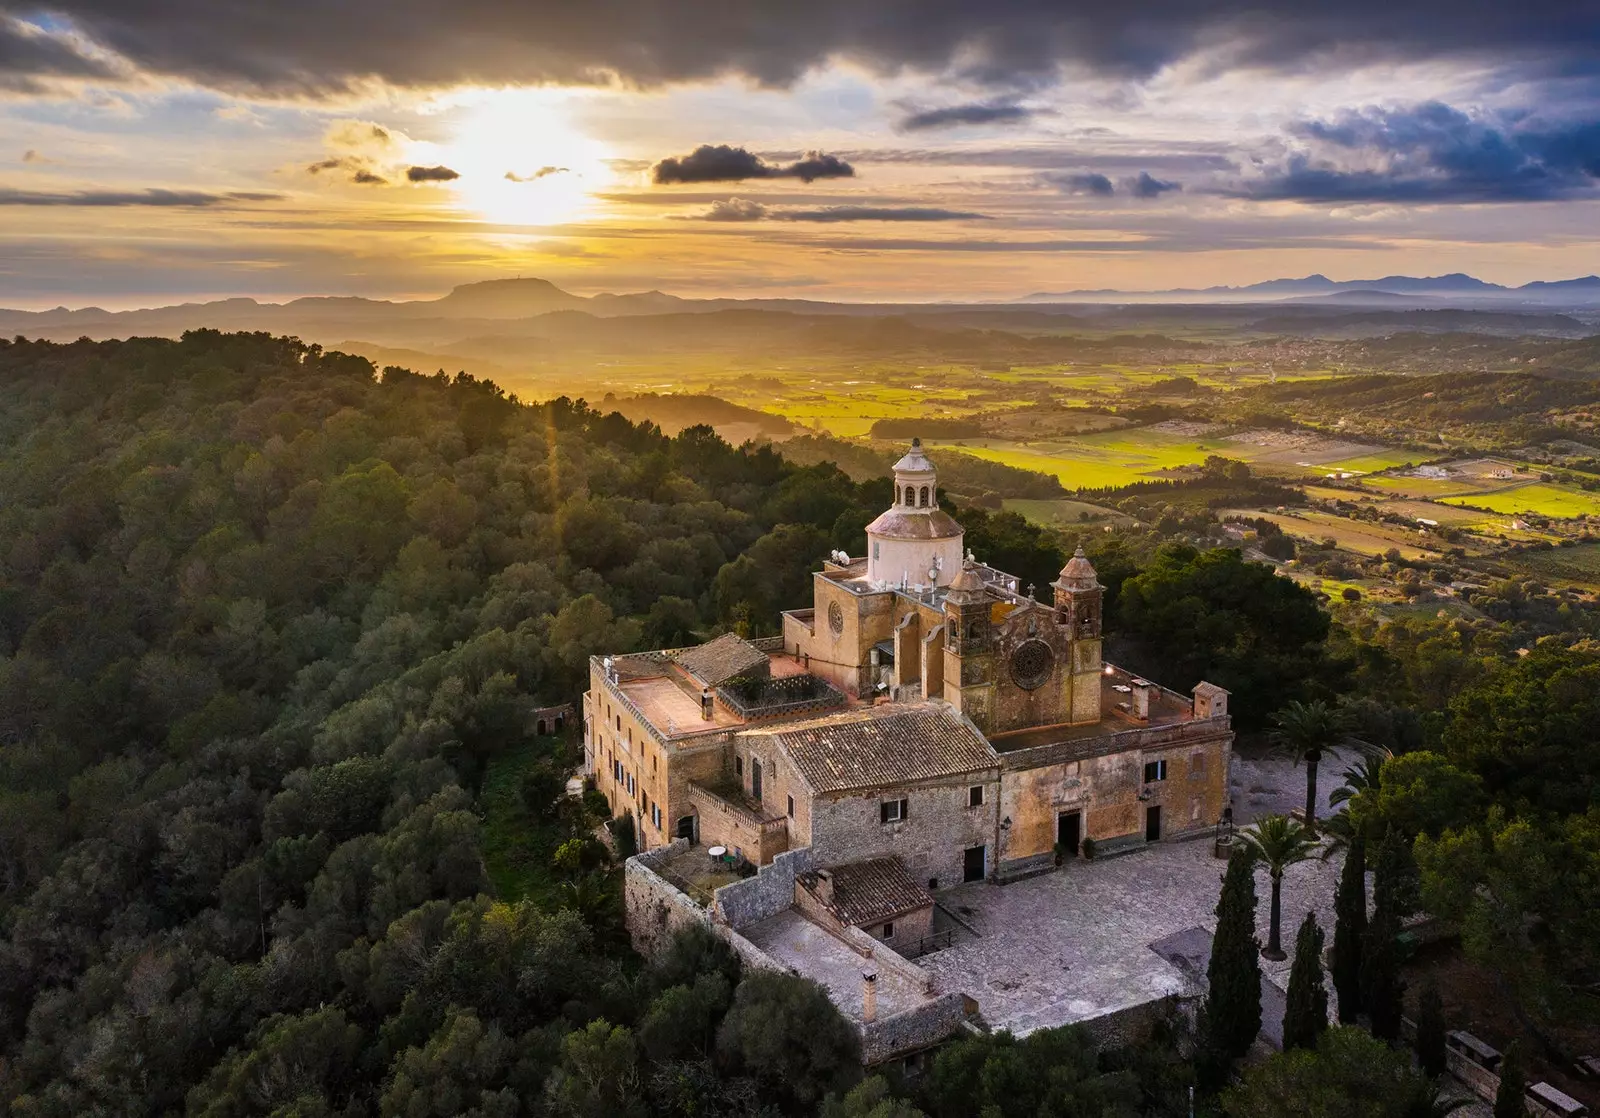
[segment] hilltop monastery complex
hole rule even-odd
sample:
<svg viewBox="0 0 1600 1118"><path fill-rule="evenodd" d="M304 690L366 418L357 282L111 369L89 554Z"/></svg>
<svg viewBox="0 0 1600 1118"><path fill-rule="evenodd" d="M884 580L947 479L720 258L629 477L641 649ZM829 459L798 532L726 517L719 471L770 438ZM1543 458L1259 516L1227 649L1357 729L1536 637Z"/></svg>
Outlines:
<svg viewBox="0 0 1600 1118"><path fill-rule="evenodd" d="M962 527L939 506L935 467L916 441L895 467L895 503L868 526L865 556L834 555L814 576L812 603L783 613L781 636L747 640L731 633L694 648L594 657L584 707L586 769L617 815L632 814L642 856L628 867L628 918L634 939L647 950L668 927L700 915L757 955L739 929L779 920L800 963L843 946L871 970L917 971L909 960L941 947L938 897L963 883L1015 881L1092 852L1097 857L1211 832L1224 813L1232 737L1225 690L1203 682L1185 697L1103 661L1101 585L1080 548L1048 589L1048 599L965 551ZM876 991L819 976L868 1034L882 1031ZM914 1037L867 1037L869 1054L883 1059L923 1042L924 1028ZM759 866L756 876L702 890L709 868ZM931 989L911 1007L941 1001L952 1016L957 1003Z"/></svg>

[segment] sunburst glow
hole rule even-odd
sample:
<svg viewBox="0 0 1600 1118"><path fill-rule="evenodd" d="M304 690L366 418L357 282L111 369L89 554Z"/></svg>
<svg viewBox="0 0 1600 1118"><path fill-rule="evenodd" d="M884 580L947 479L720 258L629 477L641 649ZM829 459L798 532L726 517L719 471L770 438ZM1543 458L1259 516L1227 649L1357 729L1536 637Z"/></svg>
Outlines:
<svg viewBox="0 0 1600 1118"><path fill-rule="evenodd" d="M612 185L613 173L607 162L612 154L603 144L577 131L567 111L572 94L549 90L503 90L484 93L466 112L455 137L439 149L445 162L461 174L453 185L463 203L486 219L499 223L540 225L559 224L589 215L592 193Z"/></svg>

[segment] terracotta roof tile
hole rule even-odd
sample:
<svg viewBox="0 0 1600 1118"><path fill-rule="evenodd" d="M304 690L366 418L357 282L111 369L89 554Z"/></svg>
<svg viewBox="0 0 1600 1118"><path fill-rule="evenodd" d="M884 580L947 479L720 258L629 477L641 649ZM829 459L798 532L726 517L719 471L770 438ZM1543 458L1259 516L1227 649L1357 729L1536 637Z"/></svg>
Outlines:
<svg viewBox="0 0 1600 1118"><path fill-rule="evenodd" d="M934 902L930 894L915 882L901 860L893 856L832 867L799 875L799 883L815 896L841 924L857 927L880 922L930 905ZM831 894L825 879L824 874L831 876Z"/></svg>
<svg viewBox="0 0 1600 1118"><path fill-rule="evenodd" d="M902 784L981 771L998 766L998 758L982 735L945 703L927 702L868 708L750 733L768 736L785 753L814 792L823 793Z"/></svg>
<svg viewBox="0 0 1600 1118"><path fill-rule="evenodd" d="M715 687L731 679L768 668L768 655L734 633L729 633L716 638L708 643L676 653L673 659L705 686Z"/></svg>

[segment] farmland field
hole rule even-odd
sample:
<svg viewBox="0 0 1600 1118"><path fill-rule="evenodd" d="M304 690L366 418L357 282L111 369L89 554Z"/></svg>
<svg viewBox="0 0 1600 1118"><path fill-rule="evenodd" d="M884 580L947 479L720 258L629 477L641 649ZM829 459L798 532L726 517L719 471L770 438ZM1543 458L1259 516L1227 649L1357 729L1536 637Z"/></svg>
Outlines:
<svg viewBox="0 0 1600 1118"><path fill-rule="evenodd" d="M1391 526L1353 521L1322 512L1308 511L1295 515L1271 513L1245 509L1219 510L1218 515L1262 519L1275 523L1287 534L1303 539L1318 540L1332 538L1341 549L1368 555L1381 555L1391 549L1396 549L1407 559L1423 558L1436 554L1436 550L1418 545L1418 533Z"/></svg>
<svg viewBox="0 0 1600 1118"><path fill-rule="evenodd" d="M1509 515L1526 513L1557 518L1572 518L1580 516L1600 516L1600 494L1548 483L1538 483L1494 492L1444 497L1440 499L1445 504L1469 506Z"/></svg>
<svg viewBox="0 0 1600 1118"><path fill-rule="evenodd" d="M1037 523L1054 527L1072 527L1087 523L1104 522L1108 520L1127 521L1131 519L1115 509L1069 499L1050 500L1036 499L1006 499L1003 507L1008 511L1014 511Z"/></svg>

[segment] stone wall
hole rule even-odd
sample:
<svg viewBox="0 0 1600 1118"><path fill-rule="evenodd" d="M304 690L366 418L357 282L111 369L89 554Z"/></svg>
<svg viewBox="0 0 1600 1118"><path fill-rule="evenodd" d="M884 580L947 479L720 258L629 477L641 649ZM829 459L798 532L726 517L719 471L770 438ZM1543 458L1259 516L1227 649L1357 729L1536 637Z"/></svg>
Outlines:
<svg viewBox="0 0 1600 1118"><path fill-rule="evenodd" d="M784 820L766 818L752 811L750 804L725 797L714 790L697 784L689 784L684 799L697 816L697 835L699 843L706 846L721 845L759 866L767 863L788 847L788 835Z"/></svg>
<svg viewBox="0 0 1600 1118"><path fill-rule="evenodd" d="M952 992L903 1012L868 1023L858 1024L863 1064L871 1066L930 1047L947 1039L959 1031L968 1014L966 996Z"/></svg>
<svg viewBox="0 0 1600 1118"><path fill-rule="evenodd" d="M790 909L794 901L796 876L815 867L811 848L800 848L776 856L771 863L761 868L755 876L716 889L714 905L716 920L736 930Z"/></svg>
<svg viewBox="0 0 1600 1118"><path fill-rule="evenodd" d="M962 882L964 852L968 847L985 846L992 869L998 823L999 784L993 771L947 781L881 789L862 794L841 794L817 797L811 807L811 836L817 864L825 866L888 856L901 857L914 880L925 885L936 878L941 889ZM886 800L903 798L909 801L906 820L882 823L880 805ZM982 806L968 807L969 789L976 784L985 788Z"/></svg>
<svg viewBox="0 0 1600 1118"><path fill-rule="evenodd" d="M665 945L679 929L693 923L711 924L709 914L689 896L656 871L656 866L688 848L688 843L680 838L669 845L629 859L624 866L624 893L625 919L634 951L650 958Z"/></svg>

